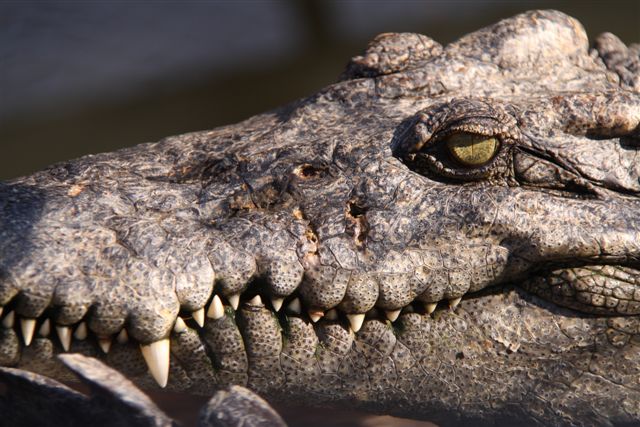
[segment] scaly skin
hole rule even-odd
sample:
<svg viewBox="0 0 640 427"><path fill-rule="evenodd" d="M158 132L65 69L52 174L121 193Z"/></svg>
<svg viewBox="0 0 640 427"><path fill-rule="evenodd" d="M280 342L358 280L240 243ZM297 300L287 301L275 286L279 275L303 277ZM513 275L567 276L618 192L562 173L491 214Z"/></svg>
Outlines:
<svg viewBox="0 0 640 427"><path fill-rule="evenodd" d="M168 388L206 394L229 384L242 384L273 400L356 406L379 412L433 420L447 426L464 423L509 424L516 418L524 424L609 425L640 423L640 47L627 47L609 33L597 38L591 50L581 24L559 12L535 10L465 36L444 48L421 34L388 34L377 37L363 56L353 58L339 82L304 100L231 126L179 136L115 152L83 157L0 186L0 305L17 316L14 328L1 328L0 363L64 379L66 372L54 355L64 351L56 334L37 333L46 318L64 334L88 326L88 338L72 340L70 351L98 356L145 388L154 386L138 347L170 338L171 354ZM485 164L465 167L446 150L450 133L481 135L498 140L497 154ZM38 318L33 343L24 347L30 321ZM209 313L202 328L195 322L201 307ZM224 316L209 307L218 299L226 305ZM97 339L112 344L107 355L98 350ZM368 313L361 330L354 314ZM238 310L231 309L236 294L241 296ZM277 314L278 298L286 298Z"/></svg>

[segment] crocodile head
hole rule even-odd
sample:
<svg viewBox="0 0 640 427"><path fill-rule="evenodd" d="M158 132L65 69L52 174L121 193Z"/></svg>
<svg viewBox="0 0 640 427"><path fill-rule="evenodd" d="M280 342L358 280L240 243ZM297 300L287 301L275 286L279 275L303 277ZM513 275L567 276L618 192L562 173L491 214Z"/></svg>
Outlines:
<svg viewBox="0 0 640 427"><path fill-rule="evenodd" d="M269 397L318 404L345 404L451 424L471 419L492 423L520 418L535 422L607 424L640 421L640 87L638 46L628 48L610 33L597 38L591 50L581 24L557 11L535 11L507 19L443 47L422 34L384 34L376 37L362 56L353 57L340 81L301 101L233 125L58 164L36 174L6 182L0 188L0 300L4 313L0 344L0 363L63 377L65 373L53 355L67 351L98 355L144 386L160 385L203 394L229 383L246 385Z"/></svg>

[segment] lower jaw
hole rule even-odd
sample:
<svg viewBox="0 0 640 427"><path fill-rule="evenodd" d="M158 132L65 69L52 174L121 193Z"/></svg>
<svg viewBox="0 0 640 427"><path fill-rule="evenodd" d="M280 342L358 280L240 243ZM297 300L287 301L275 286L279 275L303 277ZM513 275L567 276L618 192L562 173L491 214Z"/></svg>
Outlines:
<svg viewBox="0 0 640 427"><path fill-rule="evenodd" d="M227 364L236 368L222 374L230 379L222 383L242 383L247 381L242 378L247 357L234 350L235 361L226 362L227 357L212 357L211 348L223 348L231 340L236 349L245 349L245 338L251 338L256 341L265 337L250 331L263 331L262 326L272 318L278 326L273 330L284 332L270 335L276 348L277 342L288 339L289 324L293 322L305 324L309 335L314 335L314 328L335 327L340 328L350 336L359 331L366 319L376 319L392 327L401 313L418 313L436 316L444 310L453 310L460 302L460 298L446 302L436 303L423 303L416 301L398 310L386 310L374 308L363 314L345 314L334 308L325 312L304 311L299 298L293 294L279 313L266 308L260 297L255 295L241 302L238 310L228 306L223 306L219 297L214 297L221 307L217 310L208 310L205 321L204 309L200 320L194 316L178 317L169 338L151 344L166 344L166 360L160 362L167 370L171 359L171 369L179 371L180 358L200 366L207 385L217 383L206 372L215 370L216 360L222 360L222 369ZM131 338L124 329L112 336L97 336L87 328L87 323L83 321L73 326L60 327L47 317L36 319L24 319L17 316L11 306L6 306L0 327L0 366L20 366L36 372L62 374L64 370L55 360L55 353L77 352L96 357L106 357L110 364L123 369L129 376L146 377L148 368L152 371L157 383L163 387L167 381L167 372L157 373L163 369L147 359L148 345L142 345ZM257 310L270 315L250 327L238 327L235 321L247 323L252 317L241 314ZM187 376L179 374L187 385L179 388L187 390L200 386L187 380ZM207 354L210 360L193 359L193 354ZM204 393L210 392L210 386L205 386ZM205 345L208 338L213 344ZM182 342L182 351L177 342ZM316 318L313 313L321 313Z"/></svg>
<svg viewBox="0 0 640 427"><path fill-rule="evenodd" d="M330 310L314 323L306 313L285 308L277 313L254 299L241 303L237 311L228 307L223 316L217 319L207 318L202 327L192 318L186 318L181 329L174 328L170 335L170 362L168 388L177 391L208 395L214 390L231 384L252 385L259 389L270 389L277 395L287 376L278 374L274 367L289 364L293 366L312 366L316 364L318 352L328 351L335 355L346 355L357 338L369 334L374 324L391 332L403 327L401 322L396 320L400 314L400 310L391 323L383 309L371 309L357 329L363 328L357 334L353 331L352 323L347 315ZM79 353L102 359L145 388L157 388L157 382L149 373L149 367L140 350L141 344L127 336L125 330L108 341L89 332L78 334L79 325L69 331L72 336L65 349L60 337L49 324L46 330L39 319L32 339L27 346L18 316L14 316L12 323L0 327L0 366L13 366L70 382L74 378L55 357L61 353ZM453 309L446 303L440 304L435 312L426 313L423 303L416 302L401 309L403 314L413 313L423 318L435 321L445 313L453 313ZM290 355L285 350L293 347Z"/></svg>
<svg viewBox="0 0 640 427"><path fill-rule="evenodd" d="M308 318L283 311L277 314L263 306L244 303L236 312L227 312L224 317L206 322L202 329L191 319L187 319L184 331L171 333L171 362L168 389L209 396L216 390L231 384L244 385L271 399L299 404L353 406L375 411L429 419L446 424L456 424L461 416L483 418L508 413L517 394L523 390L522 378L514 380L514 373L524 373L530 384L555 385L544 380L549 374L539 366L556 367L560 353L575 351L567 361L583 357L583 350L572 341L564 348L542 353L536 348L550 349L555 339L567 339L561 332L556 338L545 335L535 336L529 349L523 341L519 350L506 345L509 340L526 338L518 334L512 336L510 326L534 325L541 330L553 332L564 316L529 303L528 295L517 288L506 286L468 298L457 312L442 307L432 317L421 312L405 313L393 324L381 317L367 319L356 335L350 330L348 320L341 317L335 320L323 319L314 324ZM130 340L123 343L115 340L107 355L102 351L96 337L72 341L70 351L99 357L144 388L157 388L139 351L139 344ZM36 336L30 346L22 348L18 367L69 381L70 375L54 357L61 349L54 334L47 337ZM584 334L592 334L605 319L587 316L577 327L584 327ZM491 399L492 406L477 404ZM609 406L597 409L607 415ZM15 340L19 342L19 335L12 331ZM531 359L526 351L538 356Z"/></svg>
<svg viewBox="0 0 640 427"><path fill-rule="evenodd" d="M268 366L279 364L284 343L303 335L310 347L301 350L303 355L314 356L321 343L321 336L329 330L338 342L353 342L354 333L359 333L365 318L384 324L392 330L403 327L396 321L401 313L415 313L436 318L454 309L460 302L460 298L447 302L425 304L415 301L400 310L383 310L374 308L365 314L351 315L332 309L315 318L312 312L303 312L298 297L292 296L279 312L267 309L260 298L254 295L251 299L244 300L237 311L227 306L205 321L194 318L179 318L166 344L166 359L160 362L168 371L158 374L159 368L144 358L140 350L145 351L145 347L130 339L124 329L116 336L107 338L78 333L81 325L67 332L75 337L64 344L59 330L57 337L51 324L46 329L43 321L39 320L32 344L25 346L24 327L16 321L8 328L6 312L0 331L0 365L11 366L26 364L27 369L43 372L61 371L54 361L55 353L67 350L107 358L109 363L144 382L148 379L147 371L150 366L157 382L164 386L168 375L179 379L168 382L181 390L208 394L216 384L246 384L250 376L251 366L248 360L264 351L270 354L270 361L261 363L254 376L260 379ZM640 272L632 267L593 265L552 270L523 282L522 287L554 303L586 313L611 316L640 314L640 301L633 300L634 296L640 296ZM199 372L198 381L190 380L191 376L181 371L180 366L187 366ZM589 292L590 283L600 280L603 296ZM624 286L627 300L616 297ZM263 381L265 386L274 383L267 375ZM288 356L292 363L303 364ZM42 370L37 365L46 366Z"/></svg>

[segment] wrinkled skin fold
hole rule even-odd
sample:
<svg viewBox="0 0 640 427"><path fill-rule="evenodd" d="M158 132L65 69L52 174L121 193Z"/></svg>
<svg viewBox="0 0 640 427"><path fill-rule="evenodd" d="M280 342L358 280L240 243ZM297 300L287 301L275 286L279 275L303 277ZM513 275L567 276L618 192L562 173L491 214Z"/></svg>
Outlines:
<svg viewBox="0 0 640 427"><path fill-rule="evenodd" d="M580 23L556 11L531 11L470 34L444 47L424 35L388 33L374 39L363 55L352 58L339 82L303 100L233 125L58 164L36 174L0 184L0 364L65 380L70 375L54 355L68 351L97 357L143 387L158 387L209 395L232 384L245 386L267 398L317 405L351 405L377 412L432 420L441 424L534 425L631 425L640 423L640 46L626 46L612 34L602 34L590 44Z"/></svg>

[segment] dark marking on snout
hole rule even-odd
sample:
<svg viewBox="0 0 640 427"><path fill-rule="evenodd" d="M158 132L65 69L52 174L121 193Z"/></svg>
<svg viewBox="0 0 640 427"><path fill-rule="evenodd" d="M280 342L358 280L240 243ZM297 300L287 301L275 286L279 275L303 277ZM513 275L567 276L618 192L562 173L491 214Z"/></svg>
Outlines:
<svg viewBox="0 0 640 427"><path fill-rule="evenodd" d="M356 200L352 200L347 203L347 206L345 216L347 220L347 224L346 233L353 237L357 248L364 249L370 228L367 220L366 213L368 209L364 203Z"/></svg>

